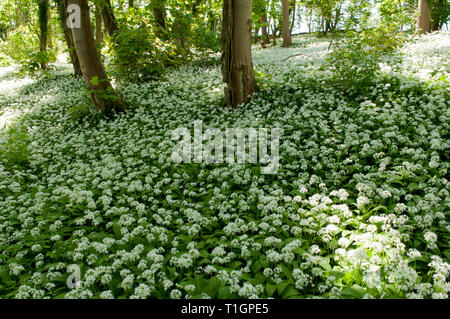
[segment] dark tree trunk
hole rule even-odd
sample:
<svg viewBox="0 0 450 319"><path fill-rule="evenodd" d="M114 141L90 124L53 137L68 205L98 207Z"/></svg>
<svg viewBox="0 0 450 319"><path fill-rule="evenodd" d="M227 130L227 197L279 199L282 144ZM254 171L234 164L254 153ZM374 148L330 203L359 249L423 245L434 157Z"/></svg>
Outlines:
<svg viewBox="0 0 450 319"><path fill-rule="evenodd" d="M263 47L264 47L270 43L269 35L267 29L268 29L267 24L268 20L267 17L267 13L265 10L261 16L260 15L260 19L262 34L262 41L261 43Z"/></svg>
<svg viewBox="0 0 450 319"><path fill-rule="evenodd" d="M156 33L159 37L164 39L166 37L167 29L165 19L165 7L164 0L152 0L152 10L156 25Z"/></svg>
<svg viewBox="0 0 450 319"><path fill-rule="evenodd" d="M292 15L292 19L290 27L290 29L291 35L295 26L296 16L296 6L297 8L296 0L293 1Z"/></svg>
<svg viewBox="0 0 450 319"><path fill-rule="evenodd" d="M44 54L47 50L48 38L48 19L49 7L48 0L38 0L38 13L40 29L40 52ZM47 66L46 62L45 61L41 61L40 65L42 69L42 70L46 70Z"/></svg>
<svg viewBox="0 0 450 319"><path fill-rule="evenodd" d="M292 44L291 40L290 23L289 4L290 0L282 0L282 14L283 18L282 19L283 39L283 47L287 47L291 45Z"/></svg>
<svg viewBox="0 0 450 319"><path fill-rule="evenodd" d="M249 96L258 90L254 74L252 59L251 45L252 21L252 0L224 0L223 9L222 51L222 67L223 81L228 85L225 89L225 104L235 109L240 105L249 101Z"/></svg>
<svg viewBox="0 0 450 319"><path fill-rule="evenodd" d="M89 10L88 0L68 0L68 5L78 5L81 10L81 28L73 28L71 29L78 57L79 57L83 77L95 108L106 113L118 112L126 110L126 106L116 94L111 85L99 56L96 46L91 25Z"/></svg>
<svg viewBox="0 0 450 319"><path fill-rule="evenodd" d="M57 7L60 24L66 41L70 58L74 71L74 77L81 77L82 73L80 63L76 51L72 34L71 30L68 27L66 22L68 18L67 9L67 0L56 0Z"/></svg>
<svg viewBox="0 0 450 319"><path fill-rule="evenodd" d="M102 14L100 9L98 5L96 5L95 10L95 16L96 34L95 39L98 46L102 46L101 45L103 41L102 22Z"/></svg>
<svg viewBox="0 0 450 319"><path fill-rule="evenodd" d="M105 24L105 28L109 36L114 37L118 27L111 4L110 0L102 0L101 4L100 2L100 7L103 20L104 24Z"/></svg>

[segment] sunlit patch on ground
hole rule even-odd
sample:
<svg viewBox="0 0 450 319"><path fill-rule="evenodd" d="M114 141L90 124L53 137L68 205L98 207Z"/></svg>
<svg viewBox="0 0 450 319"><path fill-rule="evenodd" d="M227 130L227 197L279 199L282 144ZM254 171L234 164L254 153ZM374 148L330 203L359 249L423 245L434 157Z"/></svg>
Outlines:
<svg viewBox="0 0 450 319"><path fill-rule="evenodd" d="M15 95L17 90L25 86L34 82L31 78L26 78L20 79L14 78L10 75L15 71L14 67L0 67L0 95L9 96ZM14 103L1 103L4 104L0 106L0 129L5 127L13 121L18 117L24 115L26 110L19 108L15 107Z"/></svg>

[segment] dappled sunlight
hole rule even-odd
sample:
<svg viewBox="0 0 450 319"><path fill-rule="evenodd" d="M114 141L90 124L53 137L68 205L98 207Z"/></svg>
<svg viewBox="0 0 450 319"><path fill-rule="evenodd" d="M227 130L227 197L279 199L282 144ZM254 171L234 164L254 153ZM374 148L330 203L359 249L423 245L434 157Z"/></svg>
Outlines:
<svg viewBox="0 0 450 319"><path fill-rule="evenodd" d="M414 39L412 41L407 43L401 51L401 53L405 56L402 65L403 75L417 77L424 80L440 79L444 76L449 80L448 76L450 73L450 42L449 33L442 32L425 35Z"/></svg>
<svg viewBox="0 0 450 319"><path fill-rule="evenodd" d="M16 92L25 86L30 84L35 81L30 78L26 78L20 79L14 78L11 74L15 71L16 67L0 67L0 129L5 129L13 122L18 118L26 114L30 110L19 106L17 102L10 98L18 93Z"/></svg>
<svg viewBox="0 0 450 319"><path fill-rule="evenodd" d="M16 72L17 67L0 67L0 94L3 95L7 95L12 93L13 91L33 82L34 82L34 80L28 77L26 77L22 79L18 79L11 76L11 75L15 70Z"/></svg>
<svg viewBox="0 0 450 319"><path fill-rule="evenodd" d="M287 58L291 57L289 61L314 63L315 64L321 62L327 53L329 44L332 38L326 39L322 39L314 37L304 36L300 37L293 37L293 46L288 48L283 48L279 46L268 49L261 49L263 50L254 49L253 58L256 68L259 65L263 65L267 63L285 63Z"/></svg>

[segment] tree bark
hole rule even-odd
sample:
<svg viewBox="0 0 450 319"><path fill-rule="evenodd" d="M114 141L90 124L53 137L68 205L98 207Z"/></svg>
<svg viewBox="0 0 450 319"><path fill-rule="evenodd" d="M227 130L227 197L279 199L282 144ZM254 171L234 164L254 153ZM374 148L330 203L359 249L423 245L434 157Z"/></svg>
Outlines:
<svg viewBox="0 0 450 319"><path fill-rule="evenodd" d="M50 24L48 24L47 41L48 45L47 45L49 49L53 49L54 47L52 36L52 28L51 30L52 25ZM49 19L50 21L50 17L49 15Z"/></svg>
<svg viewBox="0 0 450 319"><path fill-rule="evenodd" d="M67 9L67 0L56 0L58 12L59 21L66 41L70 58L74 71L74 77L81 77L82 73L80 63L77 55L73 38L71 30L68 27L66 22L68 18Z"/></svg>
<svg viewBox="0 0 450 319"><path fill-rule="evenodd" d="M79 5L81 13L81 28L72 28L71 30L75 44L76 49L80 62L83 77L95 108L106 113L118 112L126 110L126 106L116 94L111 85L99 56L96 46L92 30L90 18L88 0L68 0L68 5Z"/></svg>
<svg viewBox="0 0 450 319"><path fill-rule="evenodd" d="M225 105L236 108L240 105L249 101L249 96L258 90L255 78L252 60L251 42L252 22L252 0L224 0L223 9L222 51L222 66L223 82L227 84L224 90L225 96Z"/></svg>
<svg viewBox="0 0 450 319"><path fill-rule="evenodd" d="M40 52L44 54L47 50L48 38L48 21L49 5L48 0L39 0L38 3L38 13L40 29ZM40 64L42 70L46 70L47 66L46 62L43 59ZM44 58L44 56L41 57Z"/></svg>
<svg viewBox="0 0 450 319"><path fill-rule="evenodd" d="M290 17L289 10L289 0L281 0L282 2L282 20L283 40L283 47L287 47L291 45L292 44L291 40L291 36L289 18Z"/></svg>
<svg viewBox="0 0 450 319"><path fill-rule="evenodd" d="M297 5L296 0L293 1L292 16L292 20L290 26L290 32L292 35L293 30L295 26L296 18L296 11Z"/></svg>
<svg viewBox="0 0 450 319"><path fill-rule="evenodd" d="M417 21L417 32L429 33L431 30L431 13L429 5L427 0L419 0L419 15Z"/></svg>
<svg viewBox="0 0 450 319"><path fill-rule="evenodd" d="M265 10L261 16L260 15L260 19L262 34L262 41L261 43L263 47L270 43L270 42L267 25L268 20L267 17L267 13Z"/></svg>
<svg viewBox="0 0 450 319"><path fill-rule="evenodd" d="M102 14L100 9L97 4L95 8L95 18L96 34L95 39L98 46L102 46L101 45L103 41L102 22Z"/></svg>
<svg viewBox="0 0 450 319"><path fill-rule="evenodd" d="M156 25L156 34L161 38L165 38L165 35L167 31L167 29L165 21L165 15L164 0L152 0L152 10Z"/></svg>
<svg viewBox="0 0 450 319"><path fill-rule="evenodd" d="M109 36L114 37L118 27L114 14L111 4L110 0L102 0L102 1L100 5L101 12L105 28Z"/></svg>

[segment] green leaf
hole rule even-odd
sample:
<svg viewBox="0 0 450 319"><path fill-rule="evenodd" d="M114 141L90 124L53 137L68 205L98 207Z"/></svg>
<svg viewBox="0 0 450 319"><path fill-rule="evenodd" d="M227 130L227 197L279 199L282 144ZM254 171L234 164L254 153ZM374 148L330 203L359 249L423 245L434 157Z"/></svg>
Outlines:
<svg viewBox="0 0 450 319"><path fill-rule="evenodd" d="M333 270L329 272L329 275L335 277L336 279L337 280L345 276L346 274L345 272Z"/></svg>
<svg viewBox="0 0 450 319"><path fill-rule="evenodd" d="M279 284L278 283L277 289L278 295L282 296L282 295L284 291L289 285L289 283L287 282L283 282Z"/></svg>
<svg viewBox="0 0 450 319"><path fill-rule="evenodd" d="M319 265L323 268L328 271L331 271L332 269L329 263L329 258L324 258L319 261Z"/></svg>
<svg viewBox="0 0 450 319"><path fill-rule="evenodd" d="M98 86L100 83L98 76L93 76L95 77L92 77L90 81L93 86Z"/></svg>
<svg viewBox="0 0 450 319"><path fill-rule="evenodd" d="M285 298L287 298L295 296L300 296L300 294L294 287L290 285L283 293L282 297Z"/></svg>
<svg viewBox="0 0 450 319"><path fill-rule="evenodd" d="M230 288L231 287L223 286L219 288L218 293L218 297L221 299L226 299L230 298L231 295Z"/></svg>
<svg viewBox="0 0 450 319"><path fill-rule="evenodd" d="M355 285L354 286L343 289L342 294L353 298L358 298L358 299L362 298L366 294L365 290L362 287Z"/></svg>
<svg viewBox="0 0 450 319"><path fill-rule="evenodd" d="M266 292L268 296L268 297L272 297L276 290L277 290L277 286L267 283L265 287Z"/></svg>

